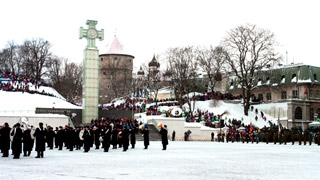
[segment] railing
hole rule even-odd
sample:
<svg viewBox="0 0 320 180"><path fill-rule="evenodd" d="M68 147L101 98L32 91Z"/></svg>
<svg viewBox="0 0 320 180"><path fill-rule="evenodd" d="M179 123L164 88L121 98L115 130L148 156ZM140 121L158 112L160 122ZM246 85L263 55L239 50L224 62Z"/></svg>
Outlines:
<svg viewBox="0 0 320 180"><path fill-rule="evenodd" d="M158 131L160 131L160 127L159 129L157 122L153 119L151 121L152 123Z"/></svg>
<svg viewBox="0 0 320 180"><path fill-rule="evenodd" d="M33 114L36 112L33 110L1 110L0 113L1 115L1 113L8 114L12 113L13 114L18 113L22 113Z"/></svg>

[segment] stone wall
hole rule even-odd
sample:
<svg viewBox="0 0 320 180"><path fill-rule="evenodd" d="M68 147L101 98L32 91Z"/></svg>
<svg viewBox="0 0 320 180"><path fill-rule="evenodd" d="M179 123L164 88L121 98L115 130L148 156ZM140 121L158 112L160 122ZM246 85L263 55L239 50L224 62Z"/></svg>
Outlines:
<svg viewBox="0 0 320 180"><path fill-rule="evenodd" d="M127 96L131 91L132 76L133 66L133 56L129 55L113 54L103 54L99 56L99 79L100 77L99 84L99 104L104 104L108 103L113 99L118 97Z"/></svg>

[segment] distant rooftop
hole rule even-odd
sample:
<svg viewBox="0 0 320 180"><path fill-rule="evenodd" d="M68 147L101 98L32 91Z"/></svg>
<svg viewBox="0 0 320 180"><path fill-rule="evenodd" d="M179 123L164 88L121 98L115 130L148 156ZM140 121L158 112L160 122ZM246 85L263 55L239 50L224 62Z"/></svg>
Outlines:
<svg viewBox="0 0 320 180"><path fill-rule="evenodd" d="M115 54L128 55L130 54L126 52L123 46L118 39L116 35L115 35L113 39L113 41L109 49L106 54Z"/></svg>

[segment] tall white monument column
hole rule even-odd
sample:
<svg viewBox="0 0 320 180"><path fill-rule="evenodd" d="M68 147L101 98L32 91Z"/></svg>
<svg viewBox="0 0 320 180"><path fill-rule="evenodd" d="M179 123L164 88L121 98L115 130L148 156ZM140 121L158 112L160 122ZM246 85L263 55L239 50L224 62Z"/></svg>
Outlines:
<svg viewBox="0 0 320 180"><path fill-rule="evenodd" d="M96 27L97 21L87 20L86 24L88 25L88 29L84 29L80 26L80 39L85 38L87 39L87 46L84 51L83 68L83 81L82 104L82 123L90 123L92 119L98 118L98 114L99 92L99 51L96 46L95 43L96 38L103 40L104 38L104 30L98 31L97 32Z"/></svg>

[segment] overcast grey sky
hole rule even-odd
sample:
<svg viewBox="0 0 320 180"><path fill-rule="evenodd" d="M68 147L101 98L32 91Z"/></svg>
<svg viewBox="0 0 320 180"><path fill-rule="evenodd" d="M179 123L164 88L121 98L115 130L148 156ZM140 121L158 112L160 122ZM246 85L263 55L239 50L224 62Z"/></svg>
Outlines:
<svg viewBox="0 0 320 180"><path fill-rule="evenodd" d="M96 41L101 54L106 53L112 41L116 30L117 37L131 55L135 56L134 65L136 70L144 62L150 61L154 53L161 54L171 47L194 45L199 46L217 46L230 29L246 23L255 24L260 27L268 29L276 34L276 39L279 43L278 50L284 57L287 50L289 62L295 61L320 67L319 51L320 35L320 1L314 0L226 0L104 0L79 0L75 1L59 0L8 0L0 2L0 17L1 21L0 38L0 49L4 48L8 40L13 40L20 44L24 39L41 37L51 42L53 53L79 63L82 61L83 53L86 43L85 39L78 39L80 26L87 28L85 23L87 19L98 21L97 27L98 31L103 28L105 32L103 41Z"/></svg>

